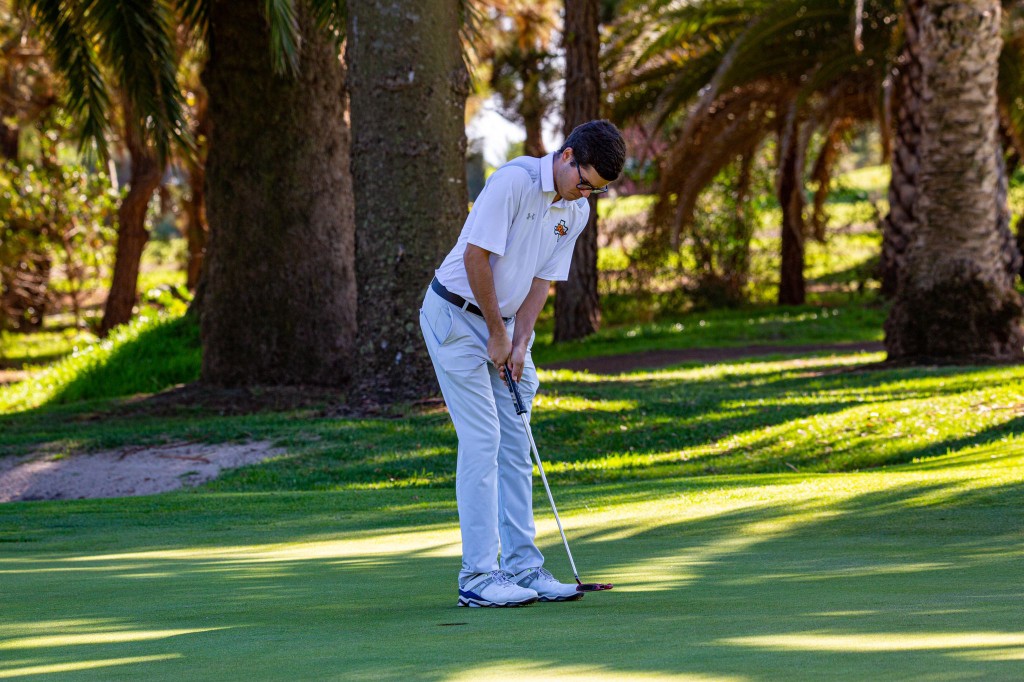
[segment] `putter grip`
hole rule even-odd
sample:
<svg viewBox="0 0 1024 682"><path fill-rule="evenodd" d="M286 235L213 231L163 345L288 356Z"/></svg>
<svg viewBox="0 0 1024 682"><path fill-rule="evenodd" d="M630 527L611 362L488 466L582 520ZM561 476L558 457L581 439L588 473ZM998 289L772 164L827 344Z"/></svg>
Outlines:
<svg viewBox="0 0 1024 682"><path fill-rule="evenodd" d="M507 362L504 367L506 375L506 383L512 396L514 402L517 415L521 415L527 412L527 410L520 395L518 384L512 378L512 374L510 365Z"/></svg>

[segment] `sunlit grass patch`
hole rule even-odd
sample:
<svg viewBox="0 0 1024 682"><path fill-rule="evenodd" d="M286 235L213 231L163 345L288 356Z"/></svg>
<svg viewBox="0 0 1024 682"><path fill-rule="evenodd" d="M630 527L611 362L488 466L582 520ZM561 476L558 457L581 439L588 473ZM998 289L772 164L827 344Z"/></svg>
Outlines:
<svg viewBox="0 0 1024 682"><path fill-rule="evenodd" d="M6 331L0 331L0 366L25 367L36 367L69 353L77 346L83 346L96 341L97 337L89 331L71 328L59 330L47 330L30 333L13 333Z"/></svg>
<svg viewBox="0 0 1024 682"><path fill-rule="evenodd" d="M1009 453L1024 416L1024 367L890 369L865 371L857 369L882 358L880 353L685 367L625 374L614 377L559 371L540 375L552 394L581 394L591 398L609 396L637 402L633 411L603 414L594 411L544 410L533 415L539 444L550 452L552 471L576 482L736 472L848 471L927 459L967 449L1000 443Z"/></svg>
<svg viewBox="0 0 1024 682"><path fill-rule="evenodd" d="M784 344L827 344L881 340L884 310L866 307L807 306L783 308L773 307L753 307L745 310L723 310L692 313L655 322L630 324L604 328L584 340L557 344L552 343L553 330L549 324L539 329L533 351L534 357L540 367L547 363L594 356L629 354L650 350Z"/></svg>
<svg viewBox="0 0 1024 682"><path fill-rule="evenodd" d="M461 544L451 491L407 489L272 494L174 494L148 499L23 504L0 506L0 540L15 532L25 539L6 543L0 561L5 615L0 627L0 676L59 674L95 679L188 680L197 669L223 680L343 677L396 680L515 679L760 679L980 678L1015 679L1024 646L1019 630L1021 474L1024 457L1018 450L1014 467L984 472L958 466L834 475L744 475L561 486L554 490L582 579L612 582L616 589L572 603L506 611L454 607ZM538 541L551 571L566 579L570 572L556 525L539 490L536 498ZM509 628L545 634L510 641ZM403 599L393 599L396 583L402 585Z"/></svg>
<svg viewBox="0 0 1024 682"><path fill-rule="evenodd" d="M200 365L198 326L194 320L181 316L176 316L153 315L136 318L129 324L116 328L106 339L75 347L71 354L19 383L0 388L0 414L27 410L44 405L155 392L171 385L196 380Z"/></svg>

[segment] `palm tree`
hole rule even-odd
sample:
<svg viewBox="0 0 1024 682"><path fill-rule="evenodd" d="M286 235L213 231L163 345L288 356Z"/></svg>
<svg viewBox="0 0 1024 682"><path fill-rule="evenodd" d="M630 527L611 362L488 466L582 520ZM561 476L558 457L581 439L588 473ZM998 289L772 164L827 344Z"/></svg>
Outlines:
<svg viewBox="0 0 1024 682"><path fill-rule="evenodd" d="M837 136L855 122L874 119L891 37L884 29L892 20L884 7L873 4L866 9L861 50L854 49L850 27L854 4L846 0L811 0L804 2L748 0L710 0L691 4L662 2L644 5L627 13L617 27L609 59L618 91L614 106L617 118L646 120L676 141L662 165L658 203L654 213L654 242L677 249L683 235L693 224L693 211L699 194L728 164L741 163L773 130L778 137L777 192L783 215L779 303L803 303L803 244L811 231L806 224L803 193L808 146L818 130L825 136L812 173L820 189L828 187ZM820 234L823 196L819 190L811 223Z"/></svg>
<svg viewBox="0 0 1024 682"><path fill-rule="evenodd" d="M890 360L936 360L967 363L978 359L1024 360L1024 303L1013 285L1020 268L1020 256L1013 243L1006 203L1006 177L1000 141L997 90L999 57L1001 50L1001 7L997 0L946 2L906 0L907 47L915 59L911 93L906 98L907 118L914 121L916 136L895 138L894 157L913 157L910 227L905 259L899 270L894 303L886 322L886 346Z"/></svg>
<svg viewBox="0 0 1024 682"><path fill-rule="evenodd" d="M538 157L545 155L541 126L554 104L554 83L559 74L554 47L558 13L556 0L478 0L476 10L481 18L477 26L479 37L470 46L480 71L490 71L489 87L500 98L502 114L511 121L522 124L526 133L524 150L527 155Z"/></svg>
<svg viewBox="0 0 1024 682"><path fill-rule="evenodd" d="M55 68L65 76L65 107L81 124L81 140L88 146L86 156L105 155L109 128L111 101L116 98L122 114L125 144L132 158L130 188L118 211L118 243L111 288L101 326L102 333L130 319L134 303L142 249L148 237L144 221L149 200L157 186L172 145L189 146L188 138L180 123L182 116L181 100L175 77L176 57L173 38L174 12L167 2L141 3L124 12L119 2L97 3L91 7L54 0L26 0L24 4L41 35ZM113 74L116 86L110 87L101 64ZM112 99L110 91L116 89L118 96Z"/></svg>
<svg viewBox="0 0 1024 682"><path fill-rule="evenodd" d="M131 320L137 294L137 286L143 250L149 238L146 219L150 201L160 185L164 172L165 160L160 158L146 138L133 113L133 102L123 93L118 93L122 108L123 140L130 159L130 177L127 185L128 189L118 208L118 224L115 257L111 284L104 308L104 312L99 331L104 336L115 327Z"/></svg>
<svg viewBox="0 0 1024 682"><path fill-rule="evenodd" d="M204 74L210 93L211 142L207 182L213 241L210 248L209 280L201 317L204 355L203 379L219 384L344 383L348 377L348 357L355 336L353 227L349 183L347 134L343 124L342 74L331 29L339 25L338 3L270 0L257 10L251 3L187 0L134 4L95 2L86 13L79 4L54 0L26 0L27 4L68 87L67 108L80 122L85 147L104 155L110 102L106 68L129 104L127 121L139 135L140 143L162 162L174 147L188 149L191 145L175 72L176 48L172 27L176 21L190 27L198 39L207 37L211 59Z"/></svg>
<svg viewBox="0 0 1024 682"><path fill-rule="evenodd" d="M883 291L891 291L909 234L915 187L913 141L917 125L904 100L912 101L917 80L916 58L908 46L901 55L902 31L912 37L915 25L899 21L897 2L880 0L860 6L847 2L793 2L763 3L756 0L714 0L688 5L671 4L659 10L655 19L633 20L619 27L615 53L626 88L616 105L623 114L653 116L657 125L675 131L680 143L665 164L664 192L677 192L678 200L663 201L659 208L669 236L676 240L689 223L694 197L725 161L736 156L752 135L766 131L789 110L784 102L771 103L761 96L780 97L788 87L801 106L797 118L815 126L825 140L821 150L828 153L838 133L859 121L878 121L886 148L891 132L907 141L893 160L893 184L890 193L891 213L883 224ZM1003 138L1020 141L1024 114L1020 65L1024 59L1024 28L1020 19L1003 22L1006 44L1000 55L1000 89ZM819 154L812 177L818 184L812 224L820 237L820 212L828 182L829 153ZM793 245L800 231L787 224L782 236L790 236L787 252L797 253ZM799 282L788 267L782 281ZM1006 242L1004 258L1013 259L1010 243ZM718 117L718 127L708 123Z"/></svg>

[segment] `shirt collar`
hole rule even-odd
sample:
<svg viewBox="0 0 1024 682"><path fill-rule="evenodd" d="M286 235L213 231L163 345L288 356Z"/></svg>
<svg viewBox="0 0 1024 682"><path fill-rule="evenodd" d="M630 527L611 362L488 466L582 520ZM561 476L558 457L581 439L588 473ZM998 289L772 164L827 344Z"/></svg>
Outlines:
<svg viewBox="0 0 1024 682"><path fill-rule="evenodd" d="M543 192L548 192L553 193L556 191L553 178L553 163L555 154L552 153L542 157L540 166L541 180L541 188Z"/></svg>

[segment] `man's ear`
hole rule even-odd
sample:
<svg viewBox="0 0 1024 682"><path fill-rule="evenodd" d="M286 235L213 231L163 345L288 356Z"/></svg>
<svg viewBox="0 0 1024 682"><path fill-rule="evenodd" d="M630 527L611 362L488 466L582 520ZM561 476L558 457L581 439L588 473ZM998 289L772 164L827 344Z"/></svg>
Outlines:
<svg viewBox="0 0 1024 682"><path fill-rule="evenodd" d="M574 158L574 153L571 147L568 147L562 151L561 156L563 163L570 163Z"/></svg>

